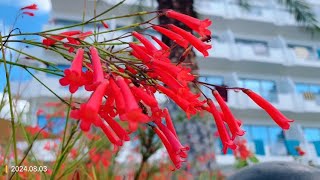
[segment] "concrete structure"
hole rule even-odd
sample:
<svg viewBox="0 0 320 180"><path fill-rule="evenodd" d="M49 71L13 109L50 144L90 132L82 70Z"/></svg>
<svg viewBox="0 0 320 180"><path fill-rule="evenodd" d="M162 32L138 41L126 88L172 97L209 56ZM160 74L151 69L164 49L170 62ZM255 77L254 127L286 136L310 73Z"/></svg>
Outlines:
<svg viewBox="0 0 320 180"><path fill-rule="evenodd" d="M198 61L200 68L201 80L213 83L236 87L244 87L249 88L259 93L271 102L286 115L295 121L290 131L283 133L268 115L243 94L232 91L228 91L228 103L236 117L244 121L244 128L247 132L246 136L251 150L257 154L260 161L270 161L274 160L293 161L294 159L290 154L295 154L294 147L300 144L306 152L303 162L311 161L315 164L320 164L320 102L320 81L319 77L320 63L320 37L312 34L296 23L292 15L284 8L272 1L255 1L251 11L242 10L237 4L230 0L195 0L195 8L201 18L209 18L213 20L213 38L212 42L213 46L209 58L205 59L198 55ZM71 24L82 20L83 3L75 3L71 0L53 0L52 5L52 17L53 21L44 27L46 29ZM35 80L32 80L22 87L26 87L25 98L29 100L33 115L35 115L36 108L49 98L56 99L53 95ZM58 83L58 78L49 76L44 73L40 73L36 76L45 82L54 92L62 96L67 96L68 92L65 88L61 88ZM104 16L105 17L128 14L137 10L138 3L134 0L127 0L124 5ZM66 61L59 56L43 50L31 50L36 56L45 57L61 66L66 65ZM230 166L234 161L233 155L221 155L218 143L217 144L217 163L222 166ZM131 24L135 19L130 18L108 22L111 29ZM97 13L101 12L120 0L100 0L97 4ZM141 3L145 9L150 10L156 9L157 3L153 0L146 0ZM92 18L94 4L94 0L88 0L87 4L86 19ZM320 3L316 0L309 0L315 10L320 10ZM126 32L117 32L103 38L109 38ZM37 118L33 117L33 124L37 123ZM131 41L131 37L124 40ZM82 96L82 91L77 94ZM85 27L86 30L93 27Z"/></svg>

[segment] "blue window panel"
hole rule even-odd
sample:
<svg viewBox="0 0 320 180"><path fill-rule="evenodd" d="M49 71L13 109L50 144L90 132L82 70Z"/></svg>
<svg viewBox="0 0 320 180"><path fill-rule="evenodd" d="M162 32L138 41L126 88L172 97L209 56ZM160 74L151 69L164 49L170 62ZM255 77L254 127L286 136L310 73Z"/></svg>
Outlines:
<svg viewBox="0 0 320 180"><path fill-rule="evenodd" d="M294 156L298 156L298 151L297 153L296 147L298 147L300 143L298 140L285 140L285 144L287 148L288 154Z"/></svg>
<svg viewBox="0 0 320 180"><path fill-rule="evenodd" d="M65 122L65 118L63 117L59 118L53 118L49 121L52 123L52 128L51 130L53 134L58 134L64 130Z"/></svg>
<svg viewBox="0 0 320 180"><path fill-rule="evenodd" d="M261 44L267 46L268 44L268 43L264 41L260 41L247 39L236 38L235 40L237 44L244 44L248 45Z"/></svg>
<svg viewBox="0 0 320 180"><path fill-rule="evenodd" d="M223 154L222 149L223 151L223 146L221 141L219 138L218 142L219 140L219 145L221 154ZM228 147L226 154L227 155L233 154L233 151L229 148Z"/></svg>
<svg viewBox="0 0 320 180"><path fill-rule="evenodd" d="M256 151L255 153L259 155L265 155L264 145L268 142L268 134L267 127L263 126L251 126L251 132Z"/></svg>
<svg viewBox="0 0 320 180"><path fill-rule="evenodd" d="M64 130L65 123L65 119L64 117L54 118L50 118L48 121L45 116L41 115L39 115L38 118L38 126L41 128L45 127L49 122L50 126L46 128L46 130L54 134L58 134Z"/></svg>
<svg viewBox="0 0 320 180"><path fill-rule="evenodd" d="M285 138L284 134L281 128L274 126L268 128L269 137L269 141L270 153L273 155L287 155L287 149L284 142Z"/></svg>
<svg viewBox="0 0 320 180"><path fill-rule="evenodd" d="M320 141L314 141L313 143L316 150L316 153L319 158L320 156Z"/></svg>
<svg viewBox="0 0 320 180"><path fill-rule="evenodd" d="M260 155L265 155L264 143L263 140L257 139L253 140L253 141L255 145L255 154Z"/></svg>
<svg viewBox="0 0 320 180"><path fill-rule="evenodd" d="M296 89L297 92L302 94L306 92L309 92L309 86L307 84L303 83L296 83L296 87L295 85Z"/></svg>
<svg viewBox="0 0 320 180"><path fill-rule="evenodd" d="M317 57L319 61L320 59L320 48L318 49L317 50Z"/></svg>
<svg viewBox="0 0 320 180"><path fill-rule="evenodd" d="M239 81L239 85L242 87L250 89L259 94L266 99L271 102L277 102L278 100L278 98L276 84L274 81L266 80L249 79L245 78L241 78Z"/></svg>
<svg viewBox="0 0 320 180"><path fill-rule="evenodd" d="M304 132L305 138L308 139L306 140L310 142L315 141L320 141L320 130L316 128L304 128Z"/></svg>
<svg viewBox="0 0 320 180"><path fill-rule="evenodd" d="M295 84L296 90L296 92L303 94L304 93L309 93L320 94L320 85L314 84L298 83Z"/></svg>
<svg viewBox="0 0 320 180"><path fill-rule="evenodd" d="M320 86L318 85L310 85L310 92L314 93L315 94L320 94Z"/></svg>
<svg viewBox="0 0 320 180"><path fill-rule="evenodd" d="M251 127L251 131L253 138L254 139L258 139L264 141L262 142L267 142L268 140L268 134L267 127L263 126L253 126Z"/></svg>
<svg viewBox="0 0 320 180"><path fill-rule="evenodd" d="M249 142L252 141L251 130L250 131L251 127L250 129L251 126L245 125L241 127L245 132L246 130L245 136L244 134L244 138Z"/></svg>
<svg viewBox="0 0 320 180"><path fill-rule="evenodd" d="M42 128L48 124L46 123L48 123L46 118L44 117L46 116L40 115L38 117L38 125L41 129Z"/></svg>

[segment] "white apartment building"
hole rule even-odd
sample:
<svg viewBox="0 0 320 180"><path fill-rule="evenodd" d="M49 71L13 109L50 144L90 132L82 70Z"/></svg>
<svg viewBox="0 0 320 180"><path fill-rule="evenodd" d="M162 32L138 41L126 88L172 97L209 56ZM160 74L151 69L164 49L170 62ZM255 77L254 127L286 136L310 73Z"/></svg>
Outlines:
<svg viewBox="0 0 320 180"><path fill-rule="evenodd" d="M264 1L259 0L253 1L253 6L249 11L243 10L233 0L195 0L194 7L200 18L210 18L213 22L212 30L213 34L212 42L213 46L209 58L204 59L200 54L197 58L200 69L201 80L217 84L222 84L232 87L243 87L251 89L258 93L271 102L288 117L295 120L290 131L283 133L280 129L264 111L240 92L228 91L228 103L236 117L244 122L245 136L252 151L256 153L260 161L280 160L285 161L293 161L296 154L295 149L299 144L307 154L301 159L305 162L312 160L313 164L320 165L320 40L320 36L307 31L295 22L294 17L285 9L272 0ZM51 17L54 20L43 28L45 29L81 22L83 5L81 0L78 4L73 0L53 0ZM34 120L33 124L40 123L36 115L37 108L47 101L57 99L34 79L18 86L24 88L24 98L29 101ZM156 0L141 0L141 4L134 0L127 0L124 5L103 17L122 15L136 11L139 4L146 10L155 10L157 6ZM70 94L67 89L60 86L57 78L44 73L38 73L37 77L43 81L55 92L61 96L66 97ZM63 68L67 67L67 63L62 57L44 50L38 50L32 49L33 56L45 57ZM217 142L217 163L223 166L230 166L234 161L233 154L222 155ZM121 1L119 0L99 0L97 4L97 13L101 12L112 5ZM131 18L126 20L122 19L107 22L111 28L126 26L132 23L135 19ZM88 20L93 15L93 11L87 11L94 8L94 0L88 0L86 15ZM309 0L313 7L320 17L320 0ZM124 34L126 31L114 33L105 38ZM85 92L79 92L75 95L79 97ZM132 41L131 37L123 41ZM84 29L91 29L89 25Z"/></svg>

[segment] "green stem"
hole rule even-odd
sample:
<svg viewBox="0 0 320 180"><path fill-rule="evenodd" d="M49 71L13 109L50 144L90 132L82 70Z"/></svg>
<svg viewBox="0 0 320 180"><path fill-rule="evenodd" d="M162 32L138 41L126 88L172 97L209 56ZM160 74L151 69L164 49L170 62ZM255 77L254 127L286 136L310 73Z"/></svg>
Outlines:
<svg viewBox="0 0 320 180"><path fill-rule="evenodd" d="M68 106L67 115L64 129L63 140L62 138L61 152L63 150L65 141L66 133L68 125L69 120L70 118L70 114L71 106ZM69 103L70 102L71 105L72 101L72 94L70 97Z"/></svg>
<svg viewBox="0 0 320 180"><path fill-rule="evenodd" d="M61 77L64 75L57 73L53 72L46 68L41 68L30 66L23 64L21 64L9 61L10 62L6 62L6 63L14 66L18 66L25 69L28 68L43 72L58 76L62 76ZM0 62L4 62L4 60L2 59L0 59Z"/></svg>
<svg viewBox="0 0 320 180"><path fill-rule="evenodd" d="M16 141L16 137L14 117L13 107L12 102L12 98L10 82L10 78L7 67L6 55L5 52L2 39L2 35L0 33L0 41L1 45L2 55L5 71L6 76L7 88L9 99L10 112L11 120L13 144L14 152L14 157L15 163L17 166L18 162L17 150Z"/></svg>
<svg viewBox="0 0 320 180"><path fill-rule="evenodd" d="M40 80L32 73L26 68L24 69L34 78L42 85L47 89L53 94L61 101L66 104L70 106L70 104L58 95L46 85Z"/></svg>

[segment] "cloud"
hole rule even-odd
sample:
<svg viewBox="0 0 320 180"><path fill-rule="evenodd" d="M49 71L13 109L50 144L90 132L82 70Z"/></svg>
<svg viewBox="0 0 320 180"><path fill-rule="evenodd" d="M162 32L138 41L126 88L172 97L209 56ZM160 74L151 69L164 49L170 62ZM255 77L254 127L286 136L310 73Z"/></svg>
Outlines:
<svg viewBox="0 0 320 180"><path fill-rule="evenodd" d="M39 9L39 11L43 11L47 12L51 10L52 4L51 5L51 0L18 0L19 4L18 2L18 4L21 8L22 7L32 4L37 4ZM11 2L16 1L18 1L16 0L11 0ZM9 0L4 0L7 1Z"/></svg>
<svg viewBox="0 0 320 180"><path fill-rule="evenodd" d="M46 12L50 11L52 6L51 1L52 0L0 0L0 5L6 5L22 7L29 5L34 3L38 5L39 11Z"/></svg>

